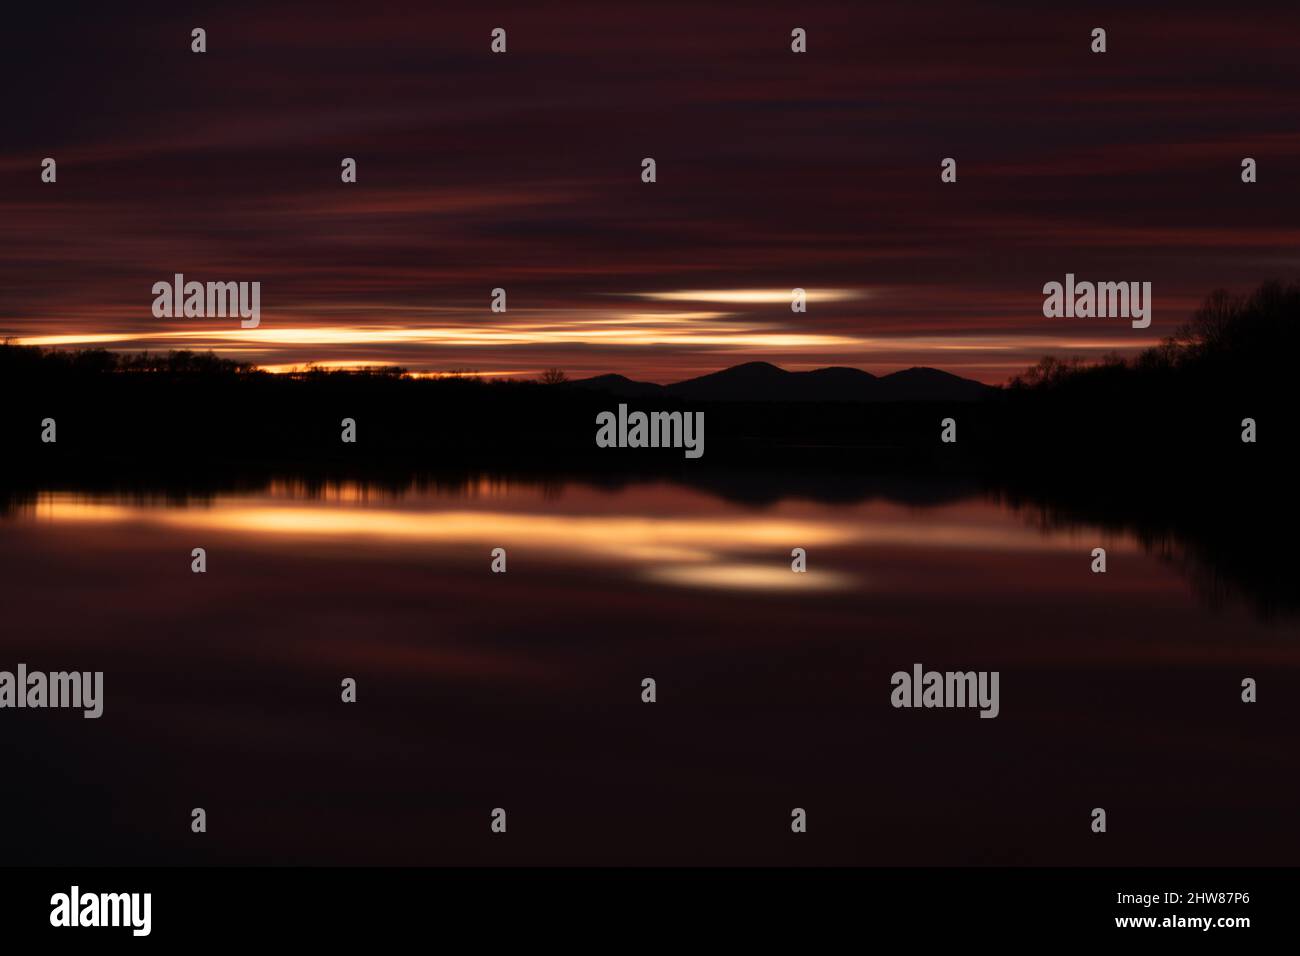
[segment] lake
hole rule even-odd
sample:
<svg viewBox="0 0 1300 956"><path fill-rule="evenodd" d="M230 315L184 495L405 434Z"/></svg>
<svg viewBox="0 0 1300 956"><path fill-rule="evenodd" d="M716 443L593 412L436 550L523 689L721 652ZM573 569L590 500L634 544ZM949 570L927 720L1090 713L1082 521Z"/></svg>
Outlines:
<svg viewBox="0 0 1300 956"><path fill-rule="evenodd" d="M1296 621L1207 588L1177 540L1153 542L1120 527L1061 521L981 488L898 481L789 493L736 476L698 487L665 481L524 480L489 476L380 485L283 479L207 494L44 489L9 498L0 525L4 607L0 669L104 671L104 716L92 721L70 710L0 710L5 863L754 864L1281 864L1293 862L1300 786L1293 755L1298 673ZM894 709L891 674L914 668L1000 672L1000 714L983 720L975 709ZM191 833L191 809L206 810L207 833ZM1258 680L1258 703L1242 703L1242 681ZM507 811L507 833L490 832L493 809ZM807 811L807 833L790 832L793 809ZM1095 807L1107 811L1107 833L1090 831ZM193 548L206 549L206 573L191 572ZM1095 547L1106 549L1107 573L1091 572ZM807 572L791 571L793 548L806 550ZM506 573L491 571L493 548L505 548ZM343 679L356 680L356 703L341 701ZM655 680L656 701L642 702L643 679Z"/></svg>

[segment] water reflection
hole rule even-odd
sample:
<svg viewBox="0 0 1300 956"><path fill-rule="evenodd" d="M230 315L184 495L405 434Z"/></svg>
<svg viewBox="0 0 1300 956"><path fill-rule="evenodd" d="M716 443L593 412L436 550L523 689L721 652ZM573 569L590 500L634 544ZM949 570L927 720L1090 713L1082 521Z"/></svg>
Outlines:
<svg viewBox="0 0 1300 956"><path fill-rule="evenodd" d="M0 712L0 747L12 785L0 790L0 817L24 822L7 835L10 862L497 863L1197 863L1291 863L1300 787L1291 754L1293 723L1239 701L1240 678L1254 676L1268 702L1300 698L1300 650L1293 625L1234 598L1210 609L1194 572L1207 553L1242 596L1259 577L1219 555L1238 539L1055 508L965 485L835 476L820 481L711 476L699 485L622 479L525 481L469 475L451 479L368 481L280 479L204 489L40 489L10 494L0 522L0 580L5 588L0 664L105 672L105 717L89 722L50 712ZM1000 671L1003 707L997 719L889 708L890 673L914 664ZM1088 810L1102 804L1125 823L1123 840L1088 841ZM187 840L190 807L205 806L221 839ZM485 823L492 806L511 808L511 839L493 841ZM790 807L810 809L808 840L789 840ZM508 573L490 573L491 548L508 549ZM358 680L358 703L340 704L341 678ZM207 548L208 573L190 573L190 550ZM1091 574L1091 550L1107 548L1108 574ZM641 704L641 680L658 680L659 702ZM807 549L808 573L790 571L794 547Z"/></svg>
<svg viewBox="0 0 1300 956"><path fill-rule="evenodd" d="M30 521L61 526L116 526L133 533L151 527L186 533L197 543L234 535L248 545L268 538L359 545L434 553L438 548L471 546L484 557L496 546L522 550L550 563L620 565L639 578L667 586L729 590L847 590L868 586L866 579L838 557L847 549L890 548L969 552L1052 552L1084 555L1101 543L1113 554L1137 552L1140 544L1129 534L1112 535L1075 527L1049 528L1011 519L1006 511L978 498L921 509L888 501L830 505L792 501L758 509L725 504L706 493L666 483L640 484L633 490L610 493L578 484L541 489L482 478L453 495L414 488L392 492L349 481L326 485L308 495L302 483L277 480L261 494L218 494L193 507L129 502L70 492L39 492L24 511ZM795 546L816 554L805 574L793 574L789 556Z"/></svg>
<svg viewBox="0 0 1300 956"><path fill-rule="evenodd" d="M442 473L383 473L359 479L319 475L243 475L202 483L151 485L137 480L98 488L14 490L0 485L0 518L38 520L50 525L166 527L191 533L246 536L249 541L300 538L323 544L346 540L396 549L491 548L510 544L537 550L546 562L605 562L660 585L729 590L838 590L867 586L858 570L816 561L803 579L787 579L780 558L794 548L892 547L958 551L1074 553L1100 547L1122 554L1136 551L1176 570L1210 609L1244 601L1260 618L1285 620L1300 615L1300 589L1294 588L1286 544L1300 533L1294 510L1273 508L1264 493L1256 500L1222 502L1153 489L1097 499L1095 484L1009 489L958 478L794 472L700 470L673 481L606 475Z"/></svg>

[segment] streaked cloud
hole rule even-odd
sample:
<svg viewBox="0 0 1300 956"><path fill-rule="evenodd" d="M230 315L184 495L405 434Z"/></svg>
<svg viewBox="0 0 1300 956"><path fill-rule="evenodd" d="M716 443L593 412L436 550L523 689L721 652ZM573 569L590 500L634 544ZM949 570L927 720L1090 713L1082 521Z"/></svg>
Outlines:
<svg viewBox="0 0 1300 956"><path fill-rule="evenodd" d="M613 371L664 383L755 358L790 367L853 365L879 373L926 363L997 383L1045 355L1129 354L1174 330L1213 287L1244 291L1270 277L1291 278L1300 260L1300 193L1285 187L1300 145L1291 117L1300 86L1289 11L1181 10L1178 18L1124 8L1117 27L1124 41L1098 65L1070 11L1024 4L1015 18L993 18L965 3L873 8L814 0L800 8L812 45L806 58L788 54L789 24L760 11L583 2L555 12L526 4L510 10L512 53L490 56L479 10L305 7L235 4L216 73L200 57L102 56L102 50L164 50L178 29L169 7L148 14L69 21L54 8L24 11L24 42L9 52L15 76L43 75L39 99L9 112L0 158L0 334L35 345L209 349L276 368L315 363L396 364L431 375L455 366L517 374L557 366L575 377ZM1153 282L1155 318L1148 335L1130 337L1104 322L1043 319L1041 285L1065 274ZM177 272L201 280L262 282L263 328L242 332L204 320L160 322L150 315L150 285ZM1250 154L1261 164L1258 184L1239 183L1239 159ZM58 184L39 182L39 156L58 158ZM338 182L341 157L357 158L359 183ZM939 159L958 159L958 183L939 183ZM655 155L660 181L640 183L639 160ZM508 289L509 312L489 311L490 289ZM807 313L787 309L793 287L809 292ZM55 41L65 55L56 76L43 72ZM687 32L664 9L690 17Z"/></svg>
<svg viewBox="0 0 1300 956"><path fill-rule="evenodd" d="M630 293L636 297L659 301L682 302L710 302L747 305L766 304L784 304L788 306L792 299L792 289L733 289L729 290L694 290ZM848 301L864 297L864 293L857 290L845 289L805 289L805 300L811 303Z"/></svg>

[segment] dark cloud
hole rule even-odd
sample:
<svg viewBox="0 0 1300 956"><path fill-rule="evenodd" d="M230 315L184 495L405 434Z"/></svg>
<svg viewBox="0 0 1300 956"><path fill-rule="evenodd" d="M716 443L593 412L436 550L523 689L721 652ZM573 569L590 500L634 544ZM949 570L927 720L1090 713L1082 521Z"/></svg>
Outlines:
<svg viewBox="0 0 1300 956"><path fill-rule="evenodd" d="M236 4L22 11L5 37L3 77L10 95L0 166L0 331L20 336L142 334L117 346L172 346L165 333L213 328L208 319L154 320L150 285L172 275L263 282L264 328L482 328L496 337L284 342L183 339L281 362L319 358L397 361L412 368L562 366L577 374L615 370L660 381L755 357L793 366L846 363L876 370L930 363L996 382L1043 354L1135 348L1169 332L1212 287L1245 288L1299 271L1300 77L1292 43L1300 15L1285 7L1092 4L1085 6L928 4L600 4ZM1043 319L1040 287L1070 271L1087 278L1152 281L1156 323L1142 334L1115 322ZM729 347L708 335L619 340L602 334L617 312L720 310L720 321L750 329ZM776 303L727 307L629 300L628 292L792 288L859 290L796 316ZM511 311L502 317L486 310L492 287L509 289ZM1110 53L1088 52L1091 27L1107 28ZM341 157L358 159L360 183L339 183ZM508 29L510 53L489 54L489 31ZM959 183L939 183L939 160L958 158ZM788 52L792 27L808 29L810 53ZM58 185L39 183L39 160L58 159ZM208 30L209 53L189 53L191 27ZM1259 183L1240 183L1241 157L1259 160ZM641 157L657 158L659 182L639 182ZM563 313L563 330L537 328Z"/></svg>

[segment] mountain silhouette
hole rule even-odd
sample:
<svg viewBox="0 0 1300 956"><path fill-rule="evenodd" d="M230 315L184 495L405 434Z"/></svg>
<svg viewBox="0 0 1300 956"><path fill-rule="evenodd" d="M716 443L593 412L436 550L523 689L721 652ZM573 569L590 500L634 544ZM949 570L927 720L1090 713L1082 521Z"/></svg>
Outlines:
<svg viewBox="0 0 1300 956"><path fill-rule="evenodd" d="M654 383L639 382L618 374L606 374L572 382L573 386L595 390L606 391L622 397L637 398L664 394L664 386Z"/></svg>
<svg viewBox="0 0 1300 956"><path fill-rule="evenodd" d="M689 400L735 402L874 402L963 401L977 400L990 390L989 386L936 369L919 367L880 376L855 368L831 367L802 372L792 372L766 362L751 362L669 385L639 382L614 373L571 382L574 387L606 391L619 397L640 398L664 395Z"/></svg>

